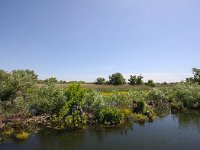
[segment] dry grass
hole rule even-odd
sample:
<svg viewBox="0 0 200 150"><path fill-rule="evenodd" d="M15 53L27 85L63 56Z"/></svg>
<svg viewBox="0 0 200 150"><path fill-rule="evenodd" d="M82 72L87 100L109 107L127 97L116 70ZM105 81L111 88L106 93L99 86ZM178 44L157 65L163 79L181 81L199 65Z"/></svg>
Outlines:
<svg viewBox="0 0 200 150"><path fill-rule="evenodd" d="M149 86L143 85L131 85L127 84L115 86L116 85L104 85L88 84L81 84L81 86L89 90L97 90L105 92L116 91L121 91L138 90L146 90L154 88ZM161 88L170 87L172 87L176 84L165 84L167 85L161 84L156 84L156 87ZM57 83L56 86L62 88L66 88L70 85L68 84L63 84ZM45 84L38 84L36 85L40 87L44 85Z"/></svg>

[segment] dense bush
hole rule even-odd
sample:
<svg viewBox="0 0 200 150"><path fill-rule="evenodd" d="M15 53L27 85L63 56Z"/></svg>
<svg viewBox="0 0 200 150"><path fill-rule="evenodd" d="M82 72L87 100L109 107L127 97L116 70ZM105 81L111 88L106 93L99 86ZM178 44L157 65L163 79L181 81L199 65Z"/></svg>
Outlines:
<svg viewBox="0 0 200 150"><path fill-rule="evenodd" d="M189 108L200 108L200 85L199 85L196 83L181 83L179 84L173 88L174 95L173 95L175 100L177 101L175 102L182 102L184 107Z"/></svg>
<svg viewBox="0 0 200 150"><path fill-rule="evenodd" d="M101 93L96 91L92 91L92 92L87 93L83 101L83 106L84 106L83 108L86 112L96 114L104 107L106 106L105 97Z"/></svg>
<svg viewBox="0 0 200 150"><path fill-rule="evenodd" d="M143 77L142 75L137 76L135 75L134 77L132 74L128 80L130 85L139 85L143 84L143 79L142 81Z"/></svg>
<svg viewBox="0 0 200 150"><path fill-rule="evenodd" d="M198 83L200 86L200 69L196 68L194 68L193 67L192 72L194 76L189 78L186 78L186 81L189 82Z"/></svg>
<svg viewBox="0 0 200 150"><path fill-rule="evenodd" d="M67 98L67 101L60 111L59 114L60 119L62 119L67 127L75 127L81 128L86 122L87 121L86 116L83 111L84 98L86 94L87 90L83 88L77 83L72 83L67 89L65 93Z"/></svg>
<svg viewBox="0 0 200 150"><path fill-rule="evenodd" d="M102 109L99 113L99 121L104 124L107 125L119 124L122 119L122 114L118 108L114 107L106 107Z"/></svg>
<svg viewBox="0 0 200 150"><path fill-rule="evenodd" d="M153 89L149 91L148 98L148 100L156 103L157 102L165 102L169 99L168 98L165 91L157 88L153 88Z"/></svg>
<svg viewBox="0 0 200 150"><path fill-rule="evenodd" d="M140 100L141 101L136 101L133 107L133 112L138 113L144 113L145 112L146 104L144 101Z"/></svg>
<svg viewBox="0 0 200 150"><path fill-rule="evenodd" d="M2 70L0 72L0 100L3 101L12 100L16 98L17 96L21 96L25 97L26 95L27 90L33 86L36 82L37 80L37 76L33 71L27 70L15 70L9 73L6 72Z"/></svg>
<svg viewBox="0 0 200 150"><path fill-rule="evenodd" d="M98 77L95 82L95 84L97 84L101 85L105 84L106 81L105 78Z"/></svg>
<svg viewBox="0 0 200 150"><path fill-rule="evenodd" d="M152 81L154 80L148 80L145 84L145 85L153 87L155 87L156 84Z"/></svg>
<svg viewBox="0 0 200 150"><path fill-rule="evenodd" d="M46 82L46 85L43 86L39 88L32 90L30 96L30 112L33 114L37 114L48 113L52 114L53 113L58 113L60 110L65 104L67 100L63 89L57 88L53 82Z"/></svg>
<svg viewBox="0 0 200 150"><path fill-rule="evenodd" d="M122 74L120 73L115 73L109 76L109 84L116 85L121 85L126 83L126 82Z"/></svg>

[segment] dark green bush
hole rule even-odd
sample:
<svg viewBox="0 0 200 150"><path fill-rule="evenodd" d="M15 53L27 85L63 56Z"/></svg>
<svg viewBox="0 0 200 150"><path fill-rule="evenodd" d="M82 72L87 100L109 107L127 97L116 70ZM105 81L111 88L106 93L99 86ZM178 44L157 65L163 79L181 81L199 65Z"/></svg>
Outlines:
<svg viewBox="0 0 200 150"><path fill-rule="evenodd" d="M109 84L116 85L121 85L126 83L126 82L122 74L120 73L115 73L110 76L109 77Z"/></svg>
<svg viewBox="0 0 200 150"><path fill-rule="evenodd" d="M95 82L95 84L97 84L101 85L105 84L106 81L105 78L98 77Z"/></svg>
<svg viewBox="0 0 200 150"><path fill-rule="evenodd" d="M133 76L132 74L128 80L130 85L139 85L143 84L143 79L142 81L143 77L142 75L137 76L135 75Z"/></svg>
<svg viewBox="0 0 200 150"><path fill-rule="evenodd" d="M136 101L134 106L133 104L133 112L138 113L144 113L145 112L146 104L144 101L140 100L141 101Z"/></svg>
<svg viewBox="0 0 200 150"><path fill-rule="evenodd" d="M118 108L114 107L106 107L102 109L99 113L99 121L104 124L106 125L110 125L119 124L121 121L123 116L122 115L122 114Z"/></svg>
<svg viewBox="0 0 200 150"><path fill-rule="evenodd" d="M145 85L153 87L155 87L156 84L152 81L154 80L148 80L145 84Z"/></svg>

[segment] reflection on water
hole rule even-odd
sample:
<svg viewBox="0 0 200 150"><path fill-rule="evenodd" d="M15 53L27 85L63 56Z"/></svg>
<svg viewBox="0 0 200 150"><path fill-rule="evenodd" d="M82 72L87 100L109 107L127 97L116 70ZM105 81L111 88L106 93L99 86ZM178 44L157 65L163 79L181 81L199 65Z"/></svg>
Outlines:
<svg viewBox="0 0 200 150"><path fill-rule="evenodd" d="M47 149L50 150L100 150L104 149L111 150L160 150L158 149L166 150L200 150L200 112L194 112L190 113L171 115L158 119L156 121L142 125L136 123L128 124L123 126L110 128L104 128L96 126L90 127L90 128L78 131L68 131L59 133L50 131L44 131L38 134L31 136L28 140L21 142L13 142L1 144L0 147L1 150L23 150L27 149L32 150L34 149L41 150Z"/></svg>
<svg viewBox="0 0 200 150"><path fill-rule="evenodd" d="M191 129L196 130L200 132L200 112L198 111L193 111L195 112L181 113L175 116L174 117L178 120L179 128L184 129L193 128Z"/></svg>

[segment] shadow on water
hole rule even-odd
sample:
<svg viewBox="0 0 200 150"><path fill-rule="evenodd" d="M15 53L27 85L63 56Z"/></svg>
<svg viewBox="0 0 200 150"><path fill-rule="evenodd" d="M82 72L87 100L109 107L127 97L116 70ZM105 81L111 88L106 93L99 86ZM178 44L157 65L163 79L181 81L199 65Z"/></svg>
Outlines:
<svg viewBox="0 0 200 150"><path fill-rule="evenodd" d="M5 143L0 145L1 150L43 150L45 149L52 150L100 150L104 149L111 150L151 150L159 149L166 150L189 150L191 149L196 150L200 150L200 112L191 112L189 113L181 113L174 115L168 115L164 117L158 119L151 123L146 123L143 125L136 123L131 123L120 126L107 128L98 126L94 126L81 130L76 131L72 131L58 132L50 130L44 130L37 134L31 136L28 140L20 142L18 141L12 141L9 143Z"/></svg>

